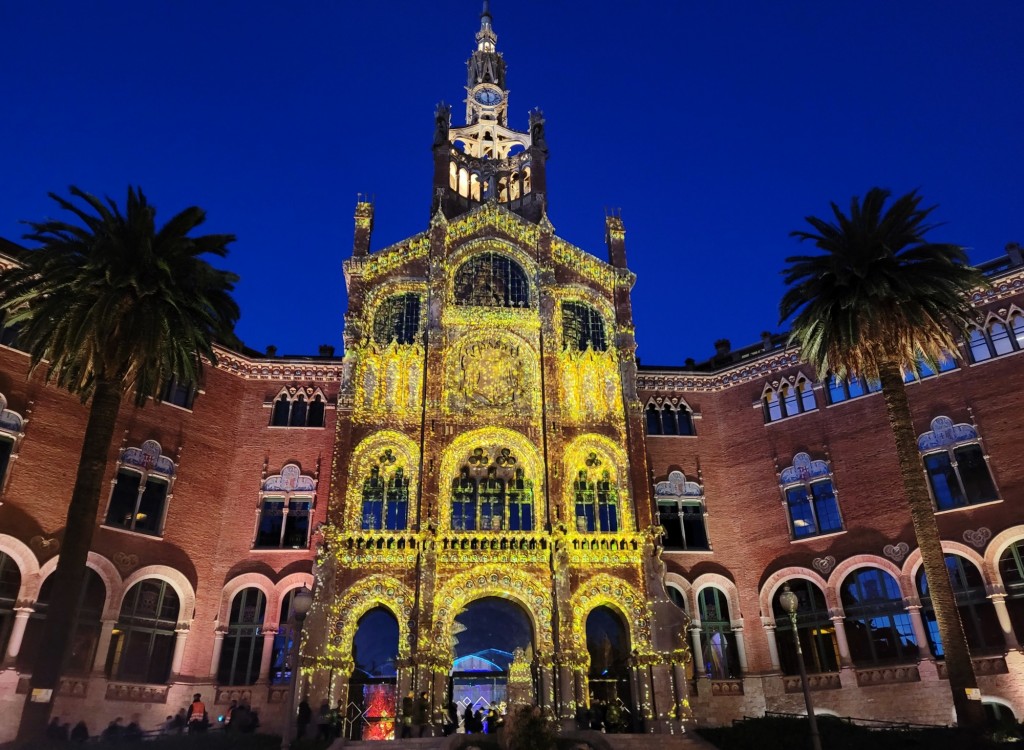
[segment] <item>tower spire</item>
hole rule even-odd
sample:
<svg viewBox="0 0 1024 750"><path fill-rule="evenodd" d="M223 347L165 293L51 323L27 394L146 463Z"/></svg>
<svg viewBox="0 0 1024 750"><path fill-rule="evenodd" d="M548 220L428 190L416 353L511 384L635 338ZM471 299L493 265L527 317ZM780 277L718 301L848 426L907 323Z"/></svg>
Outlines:
<svg viewBox="0 0 1024 750"><path fill-rule="evenodd" d="M493 30L491 13L489 0L483 0L483 8L480 16L481 22L480 30L476 34L477 47L478 51L489 53L494 53L496 49L497 36Z"/></svg>

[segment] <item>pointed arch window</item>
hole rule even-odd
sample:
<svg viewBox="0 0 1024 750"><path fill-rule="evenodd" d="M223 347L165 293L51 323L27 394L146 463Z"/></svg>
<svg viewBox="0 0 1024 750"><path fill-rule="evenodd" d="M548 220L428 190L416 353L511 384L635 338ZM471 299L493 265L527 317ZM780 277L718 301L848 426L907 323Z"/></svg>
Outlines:
<svg viewBox="0 0 1024 750"><path fill-rule="evenodd" d="M783 381L777 386L769 384L765 388L761 399L765 422L772 422L817 409L812 383L804 375L799 375L789 381Z"/></svg>
<svg viewBox="0 0 1024 750"><path fill-rule="evenodd" d="M518 263L506 256L495 252L486 252L475 255L465 262L456 272L454 282L455 304L460 305L490 307L528 307L530 303L528 279L525 273Z"/></svg>
<svg viewBox="0 0 1024 750"><path fill-rule="evenodd" d="M382 345L388 345L393 341L399 344L412 344L418 335L420 327L420 296L415 293L405 293L388 297L379 305L374 315L373 336L375 342Z"/></svg>
<svg viewBox="0 0 1024 750"><path fill-rule="evenodd" d="M585 303L573 301L567 301L562 303L563 348L579 351L584 351L589 348L595 351L606 351L608 347L605 332L604 319L596 309Z"/></svg>
<svg viewBox="0 0 1024 750"><path fill-rule="evenodd" d="M259 673L262 654L263 640L262 628L266 607L266 597L260 589L250 586L237 593L232 600L228 626L223 639L217 678L220 685L254 685L260 677Z"/></svg>
<svg viewBox="0 0 1024 750"><path fill-rule="evenodd" d="M980 436L974 427L966 423L954 424L949 417L941 416L933 419L930 431L919 436L918 443L933 499L937 510L942 511L998 500L999 497L980 443Z"/></svg>
<svg viewBox="0 0 1024 750"><path fill-rule="evenodd" d="M733 679L741 676L736 638L731 625L729 606L726 594L716 587L710 586L701 590L697 599L700 618L700 638L706 676L710 679Z"/></svg>
<svg viewBox="0 0 1024 750"><path fill-rule="evenodd" d="M161 445L153 440L147 440L139 447L128 447L121 452L106 515L105 525L155 536L162 535L177 466L168 456L163 455Z"/></svg>
<svg viewBox="0 0 1024 750"><path fill-rule="evenodd" d="M593 452L587 460L588 468L579 470L573 486L577 532L586 533L613 533L619 531L620 515L618 485L608 470L599 468L601 462ZM595 481L589 477L594 473L598 477Z"/></svg>
<svg viewBox="0 0 1024 750"><path fill-rule="evenodd" d="M534 494L532 480L528 478L509 448L501 448L493 463L484 448L476 448L452 483L451 528L458 531L490 530L532 531L534 522L533 505Z"/></svg>
<svg viewBox="0 0 1024 750"><path fill-rule="evenodd" d="M827 386L829 403L836 404L880 391L881 387L880 381L876 380L865 379L855 375L851 375L846 378L840 378L830 372L827 379Z"/></svg>
<svg viewBox="0 0 1024 750"><path fill-rule="evenodd" d="M841 531L843 524L828 462L821 460L812 460L807 453L798 453L793 460L793 465L780 472L780 484L793 540Z"/></svg>
<svg viewBox="0 0 1024 750"><path fill-rule="evenodd" d="M664 530L663 545L666 550L711 550L706 525L706 518L703 487L696 482L687 481L684 474L678 471L669 472L667 481L656 483L655 488L659 522Z"/></svg>
<svg viewBox="0 0 1024 750"><path fill-rule="evenodd" d="M1012 353L1024 349L1024 313L1015 307L1006 320L993 313L985 324L971 329L967 340L968 348L972 362L977 363Z"/></svg>
<svg viewBox="0 0 1024 750"><path fill-rule="evenodd" d="M1024 640L1024 540L1019 540L1008 546L1000 557L998 566L1001 582L1006 592L1006 603L1011 622L1019 640Z"/></svg>
<svg viewBox="0 0 1024 750"><path fill-rule="evenodd" d="M287 464L278 475L270 476L264 481L261 489L258 510L259 515L253 547L261 549L304 549L309 547L310 519L314 503L317 483L316 479L302 474L297 464Z"/></svg>
<svg viewBox="0 0 1024 750"><path fill-rule="evenodd" d="M272 406L270 427L323 427L326 403L326 398L320 389L311 387L303 388L283 388L274 400Z"/></svg>
<svg viewBox="0 0 1024 750"><path fill-rule="evenodd" d="M695 434L692 411L680 398L676 404L666 399L662 404L651 400L646 410L647 435L691 436Z"/></svg>
<svg viewBox="0 0 1024 750"><path fill-rule="evenodd" d="M371 467L370 474L364 482L362 494L362 530L373 530L403 531L408 528L409 502L409 480L401 466L389 471L389 464L395 461L392 451L387 450L381 460L381 464ZM382 465L388 477L382 476Z"/></svg>

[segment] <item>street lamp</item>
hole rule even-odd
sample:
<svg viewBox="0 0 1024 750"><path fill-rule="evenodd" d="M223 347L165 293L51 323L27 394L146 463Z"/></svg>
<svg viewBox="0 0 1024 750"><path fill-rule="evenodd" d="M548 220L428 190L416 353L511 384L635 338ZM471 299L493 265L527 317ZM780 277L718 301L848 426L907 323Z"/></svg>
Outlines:
<svg viewBox="0 0 1024 750"><path fill-rule="evenodd" d="M311 607L313 600L313 593L304 585L293 594L291 606L296 625L293 637L292 671L285 736L283 740L283 746L290 746L294 740L295 730L297 686L300 678L301 671L299 665L301 634L304 621Z"/></svg>
<svg viewBox="0 0 1024 750"><path fill-rule="evenodd" d="M797 625L797 613L799 602L798 597L792 592L788 583L784 585L783 591L779 598L779 603L791 620L799 670L805 703L810 726L811 743L813 750L821 750L821 743L808 682L806 670Z"/></svg>

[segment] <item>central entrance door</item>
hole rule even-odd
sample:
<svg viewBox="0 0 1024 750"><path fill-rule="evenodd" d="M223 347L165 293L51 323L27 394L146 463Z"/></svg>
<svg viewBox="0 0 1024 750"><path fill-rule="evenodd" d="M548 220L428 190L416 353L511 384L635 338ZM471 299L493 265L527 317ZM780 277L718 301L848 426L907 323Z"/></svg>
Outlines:
<svg viewBox="0 0 1024 750"><path fill-rule="evenodd" d="M459 714L459 731L464 732L466 728L467 708L471 717L479 712L484 718L493 704L501 715L505 713L509 700L531 702L536 699L532 684L528 686L524 696L523 686L512 684L510 696L509 674L514 660L532 660L533 628L530 619L520 606L506 599L490 597L472 602L456 617L452 635L455 656L450 677L450 694Z"/></svg>

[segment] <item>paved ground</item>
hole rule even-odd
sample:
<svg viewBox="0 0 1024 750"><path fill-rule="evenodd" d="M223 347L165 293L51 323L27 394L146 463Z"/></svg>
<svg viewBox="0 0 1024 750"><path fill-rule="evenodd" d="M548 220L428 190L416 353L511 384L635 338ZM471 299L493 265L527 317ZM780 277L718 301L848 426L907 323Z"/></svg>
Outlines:
<svg viewBox="0 0 1024 750"><path fill-rule="evenodd" d="M714 746L692 733L685 735L633 735L619 734L611 735L592 732L575 732L568 735L581 740L580 747L595 750L714 750ZM384 742L347 742L340 740L331 746L331 750L411 750L444 750L453 738L431 738L395 740Z"/></svg>

